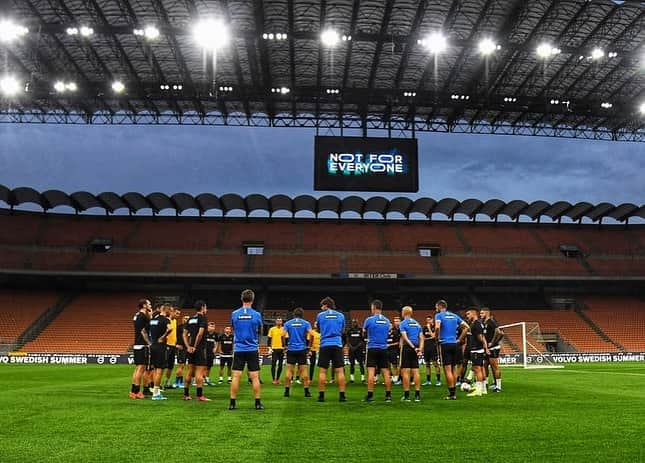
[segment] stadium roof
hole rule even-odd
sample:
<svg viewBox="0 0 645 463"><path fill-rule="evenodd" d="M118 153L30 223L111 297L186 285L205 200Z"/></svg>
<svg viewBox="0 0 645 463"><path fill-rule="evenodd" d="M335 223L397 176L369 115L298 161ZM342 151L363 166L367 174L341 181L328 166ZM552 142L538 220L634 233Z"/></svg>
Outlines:
<svg viewBox="0 0 645 463"><path fill-rule="evenodd" d="M30 31L7 45L0 43L0 72L8 73L29 90L16 97L0 99L0 121L111 124L193 124L312 127L324 129L388 130L396 135L419 131L515 134L645 141L645 114L638 110L645 100L645 5L641 1L579 0L458 0L446 1L414 0L225 0L202 2L191 0L120 0L108 3L95 0L15 0L6 15ZM216 67L197 45L191 31L198 19L220 17L231 31L231 42L217 51ZM447 37L447 50L435 57L421 41L436 31ZM342 38L334 48L323 45L320 32L333 28ZM485 58L479 52L478 43L486 37L501 47ZM76 84L76 91L59 93L53 89L57 81ZM540 58L535 50L545 42L551 45L549 59ZM157 27L160 36L150 41L142 31L148 26ZM124 84L124 93L113 92L112 83L118 80Z"/></svg>
<svg viewBox="0 0 645 463"><path fill-rule="evenodd" d="M188 210L197 210L201 215L210 211L221 211L223 217L236 210L242 211L247 217L255 211L266 211L272 218L277 211L285 211L294 215L299 212L309 212L318 217L321 212L332 212L340 219L343 213L353 212L364 218L367 213L375 213L387 220L390 213L397 213L410 220L412 214L420 214L432 221L432 214L441 214L454 220L456 214L463 214L475 222L480 214L496 221L500 215L519 221L522 216L538 222L545 216L556 222L566 217L574 221L580 221L584 218L601 223L606 216L621 222L626 222L633 217L645 218L645 205L640 206L626 203L617 206L609 203L591 204L584 201L573 205L562 200L552 204L545 201L528 202L516 200L507 203L498 199L493 199L483 202L476 199L461 201L451 198L436 200L429 198L412 199L401 197L390 200L378 196L365 199L355 196L341 198L329 195L316 198L305 194L292 198L285 195L275 195L268 198L259 194L252 194L245 197L235 194L219 196L208 193L193 196L186 193L178 193L171 196L157 192L145 196L139 193L132 192L121 195L111 192L106 192L96 195L83 191L69 194L56 190L49 190L41 193L31 188L23 187L12 189L0 185L0 200L12 208L32 202L47 211L60 206L67 206L79 213L95 208L103 209L108 215L125 208L132 215L149 209L154 216L164 210L174 210L177 216Z"/></svg>

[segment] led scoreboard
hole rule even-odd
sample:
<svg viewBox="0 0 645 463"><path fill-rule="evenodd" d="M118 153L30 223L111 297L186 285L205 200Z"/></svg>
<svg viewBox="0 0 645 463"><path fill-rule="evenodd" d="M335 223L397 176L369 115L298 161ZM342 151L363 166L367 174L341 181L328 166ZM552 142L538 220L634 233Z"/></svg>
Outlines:
<svg viewBox="0 0 645 463"><path fill-rule="evenodd" d="M314 185L315 190L340 191L418 192L418 148L416 139L410 139L347 137L315 136Z"/></svg>

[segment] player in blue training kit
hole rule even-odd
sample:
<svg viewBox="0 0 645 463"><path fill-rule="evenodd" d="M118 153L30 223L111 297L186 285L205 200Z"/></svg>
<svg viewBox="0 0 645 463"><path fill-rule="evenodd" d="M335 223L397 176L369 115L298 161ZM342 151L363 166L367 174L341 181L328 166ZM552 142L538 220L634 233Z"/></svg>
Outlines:
<svg viewBox="0 0 645 463"><path fill-rule="evenodd" d="M388 350L388 339L391 325L389 320L382 313L383 303L379 300L374 300L371 304L371 310L373 315L365 319L363 327L364 334L367 338L367 357L368 381L368 389L365 401L370 402L374 401L373 395L376 369L379 369L384 378L385 386L385 402L391 403L391 378L389 366L390 366Z"/></svg>
<svg viewBox="0 0 645 463"><path fill-rule="evenodd" d="M252 290L248 289L241 293L242 307L234 311L231 316L231 321L234 333L233 374L230 391L230 399L229 410L234 410L236 406L236 399L241 375L246 364L252 382L255 399L255 410L261 410L265 409L260 400L261 390L259 375L260 368L259 355L259 335L263 322L261 314L252 308L255 295Z"/></svg>
<svg viewBox="0 0 645 463"><path fill-rule="evenodd" d="M311 324L302 318L304 311L299 307L294 310L294 318L286 322L283 327L288 339L287 344L287 368L286 372L284 397L290 397L290 387L293 375L294 365L298 364L299 375L304 384L304 397L311 397L309 386L310 380L307 371L308 343L311 331Z"/></svg>
<svg viewBox="0 0 645 463"><path fill-rule="evenodd" d="M435 329L438 334L440 346L440 353L449 394L445 400L456 400L456 393L454 368L457 362L457 349L460 348L466 335L469 331L469 325L457 315L447 310L447 301L441 300L435 304L436 315L435 316ZM459 339L457 339L457 330L461 325L463 328Z"/></svg>
<svg viewBox="0 0 645 463"><path fill-rule="evenodd" d="M345 324L345 319L343 314L335 310L335 301L330 297L325 297L321 302L321 312L317 317L316 323L319 328L321 337L318 362L319 372L319 402L324 402L325 398L325 387L327 370L331 361L338 380L339 396L339 402L346 402L345 389L344 360L343 349L343 335Z"/></svg>
<svg viewBox="0 0 645 463"><path fill-rule="evenodd" d="M401 373L404 395L402 401L410 401L410 375L412 374L415 387L415 392L414 401L419 403L421 386L418 357L422 355L424 346L423 328L412 316L413 310L409 305L402 308L402 315L404 318L400 325L399 329L401 334Z"/></svg>

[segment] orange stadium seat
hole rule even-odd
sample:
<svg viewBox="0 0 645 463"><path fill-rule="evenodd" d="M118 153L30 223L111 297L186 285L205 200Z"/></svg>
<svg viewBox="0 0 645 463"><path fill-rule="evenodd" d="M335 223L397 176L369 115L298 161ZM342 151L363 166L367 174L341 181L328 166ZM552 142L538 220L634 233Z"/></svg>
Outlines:
<svg viewBox="0 0 645 463"><path fill-rule="evenodd" d="M0 268L7 269L23 269L29 256L31 255L31 251L27 251L22 249L0 249Z"/></svg>
<svg viewBox="0 0 645 463"><path fill-rule="evenodd" d="M448 275L512 275L513 271L506 261L506 259L502 257L476 256L440 256L438 261L444 273Z"/></svg>
<svg viewBox="0 0 645 463"><path fill-rule="evenodd" d="M70 250L46 251L42 250L31 254L30 260L32 269L39 270L77 270L83 255L79 250Z"/></svg>
<svg viewBox="0 0 645 463"><path fill-rule="evenodd" d="M105 238L112 239L115 246L124 246L127 236L137 227L137 222L130 219L120 218L84 217L62 217L48 216L43 222L46 228L44 233L41 233L38 245L55 246L86 246L91 239L96 238Z"/></svg>
<svg viewBox="0 0 645 463"><path fill-rule="evenodd" d="M172 220L160 220L156 222L146 221L141 223L136 232L128 242L128 247L135 249L191 249L210 250L215 248L220 230L222 225L216 222L212 221L201 222L193 220L183 222L179 222Z"/></svg>
<svg viewBox="0 0 645 463"><path fill-rule="evenodd" d="M40 229L43 219L41 215L19 215L21 214L11 215L3 213L0 216L0 243L5 244L24 244L31 245L37 242L38 233Z"/></svg>
<svg viewBox="0 0 645 463"><path fill-rule="evenodd" d="M12 343L39 317L48 309L56 304L60 296L58 293L45 291L7 290L2 290L0 293L0 344L5 343Z"/></svg>
<svg viewBox="0 0 645 463"><path fill-rule="evenodd" d="M494 316L499 323L503 325L522 321L538 323L542 334L559 334L564 341L580 352L618 352L616 346L602 339L578 314L570 310L498 310L494 311ZM517 345L521 346L521 339L517 336L511 340Z"/></svg>
<svg viewBox="0 0 645 463"><path fill-rule="evenodd" d="M221 247L225 249L232 249L241 250L243 242L264 242L265 247L270 250L275 249L296 249L297 245L298 227L299 225L291 223L249 223L229 222L221 225L222 229L222 238Z"/></svg>
<svg viewBox="0 0 645 463"><path fill-rule="evenodd" d="M455 225L438 223L428 224L411 225L391 223L386 223L382 225L383 235L389 249L393 251L401 251L416 252L419 244L439 244L443 252L463 252L464 248L457 235Z"/></svg>
<svg viewBox="0 0 645 463"><path fill-rule="evenodd" d="M178 273L240 273L244 271L246 256L239 254L205 255L200 254L175 254L172 258L168 270L169 272Z"/></svg>
<svg viewBox="0 0 645 463"><path fill-rule="evenodd" d="M645 302L634 298L593 297L584 300L589 309L584 312L609 338L621 345L628 351L635 352L645 352L645 338L643 334L645 330Z"/></svg>
<svg viewBox="0 0 645 463"><path fill-rule="evenodd" d="M325 223L302 223L303 237L303 248L310 251L323 250L328 250L347 251L351 250L360 251L379 251L383 250L383 246L379 238L376 227L372 224Z"/></svg>
<svg viewBox="0 0 645 463"><path fill-rule="evenodd" d="M254 263L251 271L261 273L275 273L296 274L307 273L311 274L324 273L336 273L340 272L340 257L333 255L318 255L314 254L298 255L274 255L266 254L262 256L255 256Z"/></svg>
<svg viewBox="0 0 645 463"><path fill-rule="evenodd" d="M529 229L523 227L502 225L494 226L483 226L479 225L460 224L459 228L470 245L474 253L497 253L501 252L508 253L544 254L546 250L544 246L537 241Z"/></svg>
<svg viewBox="0 0 645 463"><path fill-rule="evenodd" d="M117 293L90 293L77 296L38 337L24 346L23 350L27 352L78 353L126 353L133 341L133 331L132 318L137 311L136 303L143 296L139 294Z"/></svg>
<svg viewBox="0 0 645 463"><path fill-rule="evenodd" d="M589 257L587 260L589 264L599 275L608 276L616 275L635 276L645 276L645 255L638 258L637 257L631 258L627 257L623 258L617 258Z"/></svg>
<svg viewBox="0 0 645 463"><path fill-rule="evenodd" d="M347 272L378 273L401 273L424 274L432 274L433 270L428 258L418 256L393 256L387 255L369 256L351 255L347 257Z"/></svg>
<svg viewBox="0 0 645 463"><path fill-rule="evenodd" d="M166 257L164 254L150 253L129 253L112 251L104 254L94 254L87 263L86 270L91 271L109 271L132 272L158 272L162 271L164 262Z"/></svg>
<svg viewBox="0 0 645 463"><path fill-rule="evenodd" d="M575 259L558 255L551 257L513 257L513 262L520 272L525 275L532 276L588 276L589 272Z"/></svg>

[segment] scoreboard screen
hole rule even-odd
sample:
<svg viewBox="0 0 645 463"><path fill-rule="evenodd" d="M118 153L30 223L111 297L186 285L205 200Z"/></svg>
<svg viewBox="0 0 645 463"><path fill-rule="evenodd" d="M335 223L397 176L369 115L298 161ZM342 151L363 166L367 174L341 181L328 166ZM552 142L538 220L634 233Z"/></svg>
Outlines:
<svg viewBox="0 0 645 463"><path fill-rule="evenodd" d="M315 136L314 189L320 191L370 191L393 192L418 192L418 147L416 139L411 139Z"/></svg>

